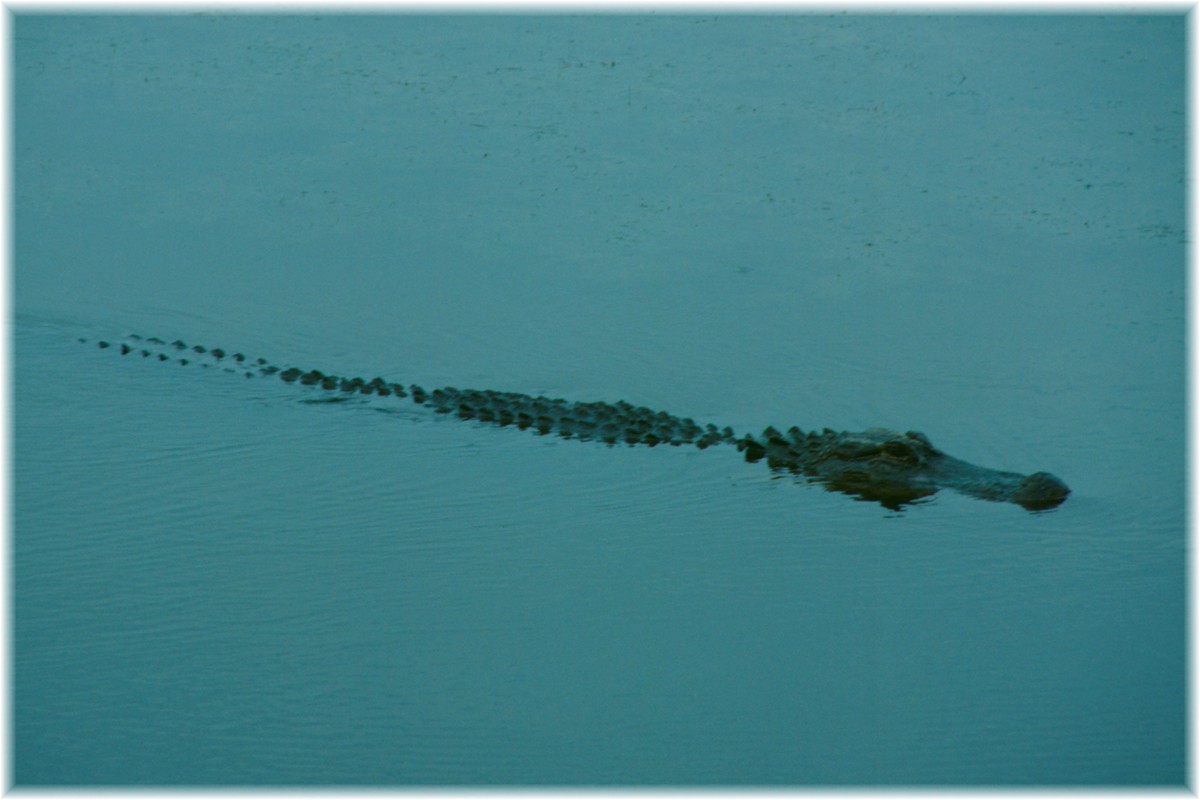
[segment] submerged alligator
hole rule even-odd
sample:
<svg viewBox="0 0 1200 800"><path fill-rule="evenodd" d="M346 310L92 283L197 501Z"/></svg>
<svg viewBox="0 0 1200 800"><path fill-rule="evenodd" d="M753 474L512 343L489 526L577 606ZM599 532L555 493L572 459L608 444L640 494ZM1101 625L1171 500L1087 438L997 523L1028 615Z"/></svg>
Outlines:
<svg viewBox="0 0 1200 800"><path fill-rule="evenodd" d="M984 468L952 457L937 449L923 433L872 428L862 432L802 431L794 426L783 432L769 426L759 436L737 436L730 427L721 428L623 402L576 402L517 393L447 387L430 390L377 378L346 377L293 367L281 368L262 358L252 359L241 353L132 334L126 343L98 342L99 348L180 364L223 365L226 370L247 376L272 376L328 393L329 402L366 394L409 399L442 414L453 414L462 419L532 430L538 434L599 441L607 444L692 445L701 449L724 444L734 445L749 463L764 461L772 471L798 475L836 491L896 509L944 489L991 501L1012 502L1034 511L1053 508L1064 502L1070 491L1062 480L1044 471L1027 475Z"/></svg>

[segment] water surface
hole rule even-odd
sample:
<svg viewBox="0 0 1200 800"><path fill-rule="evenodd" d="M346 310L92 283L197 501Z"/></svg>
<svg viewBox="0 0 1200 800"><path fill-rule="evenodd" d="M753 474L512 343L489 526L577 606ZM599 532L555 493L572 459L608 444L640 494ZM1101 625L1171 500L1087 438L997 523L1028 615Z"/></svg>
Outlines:
<svg viewBox="0 0 1200 800"><path fill-rule="evenodd" d="M18 785L1183 785L1185 772L1184 287L1184 17L1170 16L115 16L15 15L14 776ZM766 426L917 429L954 456L1001 470L1055 472L1074 489L1062 508L1040 514L945 493L897 513L745 464L732 449L605 447L460 422L405 404L315 405L294 385L118 357L90 342L133 332L222 347L342 374L640 404L754 433Z"/></svg>

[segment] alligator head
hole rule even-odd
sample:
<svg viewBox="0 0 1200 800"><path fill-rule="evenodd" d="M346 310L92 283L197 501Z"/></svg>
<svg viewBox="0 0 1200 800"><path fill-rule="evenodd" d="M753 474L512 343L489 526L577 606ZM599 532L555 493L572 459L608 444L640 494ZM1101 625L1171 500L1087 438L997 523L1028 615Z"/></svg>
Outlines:
<svg viewBox="0 0 1200 800"><path fill-rule="evenodd" d="M798 473L835 491L879 502L888 508L897 508L945 488L986 500L1013 502L1033 511L1056 507L1065 500L1070 490L1060 479L1044 471L1026 475L981 467L950 456L936 448L923 433L912 431L903 433L875 427L861 432L836 432L829 429L805 434L793 427L786 435L768 427L760 441L747 437L738 443L748 460L755 461L765 457L772 468Z"/></svg>

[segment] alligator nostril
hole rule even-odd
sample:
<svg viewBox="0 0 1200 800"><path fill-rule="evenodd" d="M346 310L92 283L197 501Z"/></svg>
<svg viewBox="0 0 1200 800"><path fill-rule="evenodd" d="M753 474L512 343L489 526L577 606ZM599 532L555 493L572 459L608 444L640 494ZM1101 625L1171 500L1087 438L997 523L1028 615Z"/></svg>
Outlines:
<svg viewBox="0 0 1200 800"><path fill-rule="evenodd" d="M1013 500L1019 504L1031 510L1049 509L1060 505L1070 493L1070 490L1062 480L1047 472L1037 472L1026 477L1022 480L1013 494Z"/></svg>

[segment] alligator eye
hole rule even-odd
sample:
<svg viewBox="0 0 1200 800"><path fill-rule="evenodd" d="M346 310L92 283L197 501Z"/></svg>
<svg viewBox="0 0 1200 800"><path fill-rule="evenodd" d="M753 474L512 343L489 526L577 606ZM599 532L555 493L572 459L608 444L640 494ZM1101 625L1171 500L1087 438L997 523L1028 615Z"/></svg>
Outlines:
<svg viewBox="0 0 1200 800"><path fill-rule="evenodd" d="M884 454L897 459L913 462L919 460L911 447L900 441L893 440L885 443L882 448Z"/></svg>
<svg viewBox="0 0 1200 800"><path fill-rule="evenodd" d="M873 444L854 440L847 441L838 443L835 448L831 451L831 454L842 459L851 460L864 459L872 456L879 451Z"/></svg>

